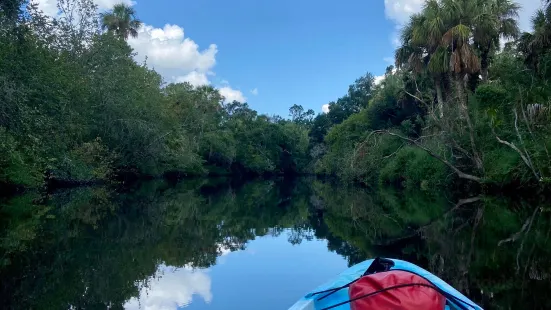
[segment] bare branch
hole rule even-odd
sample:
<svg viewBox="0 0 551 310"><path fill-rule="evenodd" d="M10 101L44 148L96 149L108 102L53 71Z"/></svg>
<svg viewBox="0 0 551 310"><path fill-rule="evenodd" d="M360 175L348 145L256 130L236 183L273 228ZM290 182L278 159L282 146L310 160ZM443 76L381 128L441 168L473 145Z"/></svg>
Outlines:
<svg viewBox="0 0 551 310"><path fill-rule="evenodd" d="M473 197L459 200L457 204L455 206L445 213L445 215L446 215L458 209L463 205L473 203L481 200L481 196L475 196L477 197Z"/></svg>
<svg viewBox="0 0 551 310"><path fill-rule="evenodd" d="M532 168L535 172L535 168L530 156L526 148L522 137L519 130L518 125L518 115L515 107L514 111L515 119L514 123L517 136L519 139L520 143L522 146L526 157L529 162L531 167L534 167ZM541 176L541 171L537 174Z"/></svg>
<svg viewBox="0 0 551 310"><path fill-rule="evenodd" d="M517 232L510 237L506 239L502 240L498 242L498 246L500 246L505 243L511 242L515 242L519 239L520 239L523 234L524 236L518 251L517 252L516 260L517 264L517 274L520 269L520 255L522 252L526 238L531 229L534 220L540 209L538 206L536 209L535 207L533 214L526 220L521 229L521 230Z"/></svg>
<svg viewBox="0 0 551 310"><path fill-rule="evenodd" d="M532 130L531 124L530 123L527 117L524 106L524 102L520 85L519 84L520 103L520 107L526 127L527 127L530 134L534 142L536 141L536 138ZM546 143L542 143L543 146L547 156L548 160L551 160L551 158L549 152L547 148ZM515 110L515 127L519 136L520 138L520 136L517 125L517 121L516 108ZM540 174L541 176L541 172L540 170Z"/></svg>
<svg viewBox="0 0 551 310"><path fill-rule="evenodd" d="M404 89L404 92L415 99L422 103L428 108L430 109L430 105L423 100L416 96L410 93Z"/></svg>
<svg viewBox="0 0 551 310"><path fill-rule="evenodd" d="M536 179L536 180L540 181L541 179L533 167L530 162L526 157L521 150L512 143L501 139L500 138L496 133L493 127L492 126L492 131L498 142L507 146L508 146L519 154L521 158L528 167L530 168Z"/></svg>

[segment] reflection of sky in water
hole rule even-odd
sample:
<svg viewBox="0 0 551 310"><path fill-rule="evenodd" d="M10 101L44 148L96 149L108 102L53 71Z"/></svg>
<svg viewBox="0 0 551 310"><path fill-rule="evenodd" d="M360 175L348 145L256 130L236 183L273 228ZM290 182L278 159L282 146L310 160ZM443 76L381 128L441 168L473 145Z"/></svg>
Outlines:
<svg viewBox="0 0 551 310"><path fill-rule="evenodd" d="M342 271L347 267L346 261L338 255L327 250L327 242L323 240L306 241L294 246L288 242L289 236L287 232L277 237L265 236L252 241L247 245L246 250L230 253L223 251L223 256L219 257L216 265L206 270L191 270L187 268L178 269L161 265L158 269L156 276L150 280L148 286L141 289L139 298L133 298L125 304L125 309L169 310L184 308L191 310L206 309L210 310L233 309L245 310L250 309L285 310L303 295Z"/></svg>
<svg viewBox="0 0 551 310"><path fill-rule="evenodd" d="M192 301L193 295L199 295L207 304L212 300L211 285L211 280L207 272L201 270L177 269L160 265L154 278L150 279L149 285L141 288L139 298L132 298L124 305L125 309L132 310L137 309L160 310L169 310L188 305Z"/></svg>

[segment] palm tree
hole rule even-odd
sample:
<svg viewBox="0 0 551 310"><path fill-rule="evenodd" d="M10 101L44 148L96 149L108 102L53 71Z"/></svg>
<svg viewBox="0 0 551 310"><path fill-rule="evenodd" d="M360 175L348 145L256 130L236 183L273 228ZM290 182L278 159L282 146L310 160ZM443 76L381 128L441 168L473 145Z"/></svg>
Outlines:
<svg viewBox="0 0 551 310"><path fill-rule="evenodd" d="M135 39L138 35L138 30L142 24L142 22L136 18L136 14L135 10L131 7L123 3L119 3L121 4L116 4L110 12L103 13L101 14L102 26L103 29L113 33L119 37L126 40L130 35Z"/></svg>
<svg viewBox="0 0 551 310"><path fill-rule="evenodd" d="M473 35L476 23L486 11L481 11L479 0L427 0L421 13L412 17L402 32L402 47L396 51L397 67L405 63L411 68L424 67L433 75L441 117L443 113L442 77L450 76L454 82L460 110L462 117L467 123L470 135L473 158L478 168L482 170L482 162L476 148L474 137L474 130L468 110L468 97L465 84L465 79L469 74L478 73L481 68L479 59L473 45Z"/></svg>
<svg viewBox="0 0 551 310"><path fill-rule="evenodd" d="M544 53L551 47L551 3L547 2L547 6L543 9L538 10L532 18L533 33L527 32L523 33L518 41L518 49L523 53L527 63L537 70L538 64L539 56Z"/></svg>
<svg viewBox="0 0 551 310"><path fill-rule="evenodd" d="M427 68L433 79L437 96L438 106L441 119L444 113L444 97L443 93L444 85L443 81L449 69L448 64L448 51L441 46L442 37L446 30L445 17L446 17L444 8L439 0L427 0L423 10L425 17L424 23L414 32L414 42L422 43L424 37L427 50Z"/></svg>
<svg viewBox="0 0 551 310"><path fill-rule="evenodd" d="M409 23L405 26L402 32L402 45L396 52L396 65L400 67L406 65L418 72L425 68L433 75L437 92L437 98L439 106L443 106L443 100L441 80L446 73L451 73L454 78L461 105L466 107L466 99L465 88L462 82L466 74L478 72L480 68L479 60L471 44L472 33L471 29L472 21L477 18L477 4L479 0L427 0L421 13L412 16Z"/></svg>
<svg viewBox="0 0 551 310"><path fill-rule="evenodd" d="M444 18L445 16L440 1L436 0L426 0L422 13L411 16L409 23L402 30L401 36L402 46L397 49L395 54L396 64L398 68L406 66L418 74L426 69L433 79L437 97L438 108L440 117L443 117L444 97L443 86L443 79L448 70L447 51L441 47L441 40L445 30Z"/></svg>
<svg viewBox="0 0 551 310"><path fill-rule="evenodd" d="M489 56L491 51L500 48L500 36L509 39L517 39L520 33L517 20L520 7L518 4L510 0L478 0L477 6L481 14L477 14L473 20L473 41L480 53L481 69L482 80L487 82L488 78Z"/></svg>
<svg viewBox="0 0 551 310"><path fill-rule="evenodd" d="M442 38L441 46L450 52L449 57L449 67L454 83L459 103L460 111L464 120L465 118L469 132L473 158L478 169L483 170L482 162L477 150L475 142L474 127L471 121L468 109L468 95L466 90L465 81L468 74L473 74L481 71L480 60L472 44L473 32L475 21L480 19L485 12L481 11L477 0L442 0L443 9L446 14L446 19L445 24L448 29L444 34Z"/></svg>
<svg viewBox="0 0 551 310"><path fill-rule="evenodd" d="M424 67L423 56L427 49L424 42L414 41L414 33L416 29L422 27L425 18L423 14L415 14L410 17L409 23L402 29L401 38L402 45L395 51L395 61L396 67L400 69L406 67L417 73L421 72Z"/></svg>

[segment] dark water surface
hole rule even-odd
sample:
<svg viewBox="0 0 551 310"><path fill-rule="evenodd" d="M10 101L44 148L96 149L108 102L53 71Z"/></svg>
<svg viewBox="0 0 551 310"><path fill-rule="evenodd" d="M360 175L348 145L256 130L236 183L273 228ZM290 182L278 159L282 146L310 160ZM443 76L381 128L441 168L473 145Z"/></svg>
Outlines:
<svg viewBox="0 0 551 310"><path fill-rule="evenodd" d="M0 308L5 309L265 309L286 309L304 294L351 265L376 256L400 258L413 262L431 271L488 309L550 309L551 275L550 206L545 203L486 196L476 198L440 192L403 191L387 188L375 190L339 185L314 179L266 180L238 184L224 179L185 180L175 185L155 180L123 191L102 187L77 188L48 194L32 193L0 201Z"/></svg>

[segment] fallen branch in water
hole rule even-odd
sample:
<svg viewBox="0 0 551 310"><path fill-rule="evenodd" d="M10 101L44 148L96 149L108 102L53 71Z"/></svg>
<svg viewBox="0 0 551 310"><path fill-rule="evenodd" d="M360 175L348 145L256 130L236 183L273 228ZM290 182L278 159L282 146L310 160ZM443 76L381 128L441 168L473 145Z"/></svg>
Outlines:
<svg viewBox="0 0 551 310"><path fill-rule="evenodd" d="M532 223L535 216L540 209L541 208L536 208L533 213L532 216L527 219L519 231L515 233L508 238L501 240L498 242L498 246L500 246L503 244L511 242L516 242L522 235Z"/></svg>
<svg viewBox="0 0 551 310"><path fill-rule="evenodd" d="M456 210L462 206L466 204L473 203L481 200L481 196L475 196L477 197L473 197L459 200L457 204L455 206L445 213L445 215L446 215Z"/></svg>

